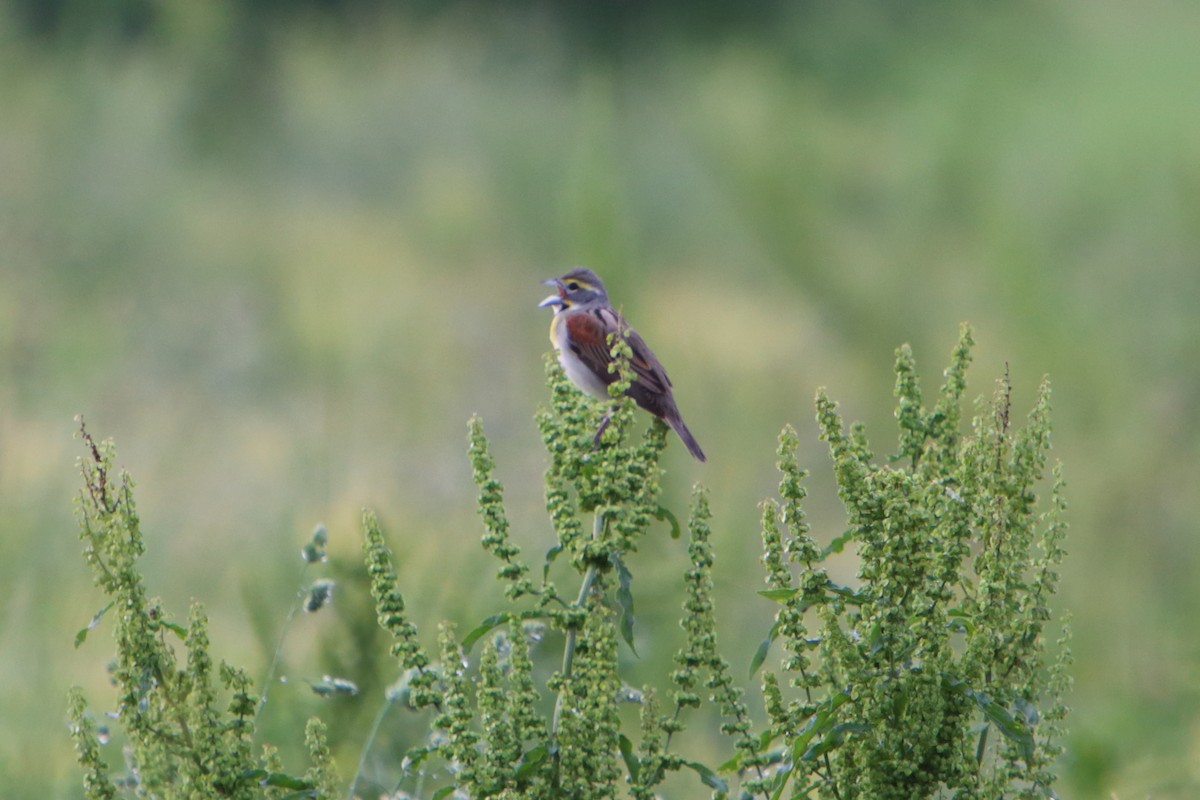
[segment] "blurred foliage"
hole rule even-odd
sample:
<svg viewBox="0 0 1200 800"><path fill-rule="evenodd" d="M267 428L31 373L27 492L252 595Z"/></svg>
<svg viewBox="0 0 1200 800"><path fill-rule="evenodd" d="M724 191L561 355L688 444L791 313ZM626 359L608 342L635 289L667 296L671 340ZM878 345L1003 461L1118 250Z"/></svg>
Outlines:
<svg viewBox="0 0 1200 800"><path fill-rule="evenodd" d="M592 55L620 46L648 27L666 27L690 39L727 35L732 29L764 36L794 5L777 0L763 0L751 14L733 4L697 4L679 0L666 0L651 4L624 0L602 3L573 0L558 3L545 0L462 0L449 3L436 0L411 0L399 3L374 0L227 0L215 4L235 18L237 27L263 34L272 26L288 24L298 16L317 17L336 26L370 25L397 12L412 21L421 22L456 13L476 16L497 13L504 16L536 15L555 19L562 32L590 50ZM169 39L180 32L177 23L191 13L185 0L115 0L101 4L78 0L8 0L7 4L25 35L76 42L102 35L133 41L144 39Z"/></svg>
<svg viewBox="0 0 1200 800"><path fill-rule="evenodd" d="M330 562L342 588L353 582L358 508L370 503L396 535L401 583L435 618L475 618L489 603L470 566L484 571L460 426L475 411L486 419L497 461L519 475L545 468L531 414L540 401L545 329L537 281L577 262L591 266L670 370L682 411L711 457L703 468L668 450L664 497L676 509L697 477L713 488L722 639L751 653L769 606L721 603L754 574L754 505L774 483L759 459L785 421L797 425L805 467L818 459L810 397L823 384L875 430L886 420L884 366L903 340L918 353L944 353L961 319L979 330L978 374L1000 374L1010 361L1018 399L1046 372L1056 382L1055 449L1069 467L1073 555L1063 574L1062 603L1075 611L1076 686L1062 795L1191 798L1200 786L1200 646L1187 621L1199 612L1200 456L1200 108L1194 101L1200 10L1189 1L954 4L865 2L785 4L712 22L609 3L610 22L590 20L583 4L385 5L7 2L0 12L0 562L0 784L12 798L80 796L63 709L45 702L76 682L94 699L106 690L70 639L99 607L70 535L75 413L120 441L127 467L155 479L139 500L155 586L171 608L203 595L221 657L265 670L294 590L293 544L319 519L330 523ZM284 654L285 672L319 662L387 671L359 648L375 633L330 622L370 600L342 591L326 619L303 619ZM508 496L514 539L529 551L551 539L533 492ZM834 487L817 475L809 498L814 537L823 544L841 531ZM300 726L320 701L280 698L262 726ZM666 541L643 552L644 568L681 563L683 553ZM462 550L460 577L440 571L446 549ZM668 641L642 657L652 667L678 646Z"/></svg>

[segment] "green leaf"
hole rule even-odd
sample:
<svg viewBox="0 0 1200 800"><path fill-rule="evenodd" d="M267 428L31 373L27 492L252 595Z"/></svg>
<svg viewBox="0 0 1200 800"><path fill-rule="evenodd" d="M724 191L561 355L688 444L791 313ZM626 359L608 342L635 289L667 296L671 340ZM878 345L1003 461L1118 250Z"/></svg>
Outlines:
<svg viewBox="0 0 1200 800"><path fill-rule="evenodd" d="M626 641L635 656L638 655L634 641L633 629L634 625L634 602L631 590L632 575L617 553L613 552L610 556L610 561L617 570L619 582L616 597L621 613L619 627L622 638Z"/></svg>
<svg viewBox="0 0 1200 800"><path fill-rule="evenodd" d="M160 620L159 623L160 626L169 630L176 634L181 639L186 639L187 635L187 629L183 625L165 620Z"/></svg>
<svg viewBox="0 0 1200 800"><path fill-rule="evenodd" d="M523 755L518 765L515 776L519 779L528 779L533 773L537 767L545 761L548 756L548 751L546 745L538 745Z"/></svg>
<svg viewBox="0 0 1200 800"><path fill-rule="evenodd" d="M559 543L548 549L544 560L543 577L543 582L547 581L551 565L563 551L563 545Z"/></svg>
<svg viewBox="0 0 1200 800"><path fill-rule="evenodd" d="M75 648L80 647L85 641L90 630L96 627L99 623L102 617L112 606L114 602L109 603L96 612L89 624L77 632L74 641Z"/></svg>
<svg viewBox="0 0 1200 800"><path fill-rule="evenodd" d="M825 736L818 742L809 747L801 757L802 760L814 760L839 747L843 742L847 734L854 733L866 733L870 728L866 723L858 722L844 722L833 726Z"/></svg>
<svg viewBox="0 0 1200 800"><path fill-rule="evenodd" d="M278 772L270 772L261 768L255 768L242 773L243 778L256 781L262 787L270 787L302 791L313 789L313 784L301 778Z"/></svg>
<svg viewBox="0 0 1200 800"><path fill-rule="evenodd" d="M853 539L853 530L848 530L832 540L830 544L821 552L821 559L823 560L832 554L842 552L846 544Z"/></svg>
<svg viewBox="0 0 1200 800"><path fill-rule="evenodd" d="M855 591L849 587L838 584L828 580L825 587L830 594L840 597L847 603L853 605L860 605L864 604L864 598ZM787 602L798 595L802 591L797 587L760 590L756 593L767 599L781 603ZM801 610L807 610L813 603L806 602L802 604ZM813 602L822 602L819 599Z"/></svg>
<svg viewBox="0 0 1200 800"><path fill-rule="evenodd" d="M300 778L282 773L270 773L265 779L261 781L261 785L265 786L302 791L313 788L313 784Z"/></svg>
<svg viewBox="0 0 1200 800"><path fill-rule="evenodd" d="M443 787L435 792L431 797L431 800L442 800L454 792L456 787L452 785Z"/></svg>
<svg viewBox="0 0 1200 800"><path fill-rule="evenodd" d="M958 688L968 697L974 699L984 715L985 719L997 728L1003 736L1013 742L1020 750L1023 759L1028 766L1033 761L1035 745L1034 739L1025 722L1016 718L999 703L982 691L975 690L966 683L956 679L949 679L949 685L953 688ZM1018 711L1028 719L1028 711L1023 705L1018 705ZM1036 715L1036 709L1032 712Z"/></svg>
<svg viewBox="0 0 1200 800"><path fill-rule="evenodd" d="M792 776L793 768L792 764L786 764L777 771L772 779L774 791L771 796L771 800L780 800L789 780ZM794 796L801 797L806 795L795 794Z"/></svg>
<svg viewBox="0 0 1200 800"><path fill-rule="evenodd" d="M493 630L497 627L508 622L510 618L508 612L501 612L490 616L486 618L475 628L468 633L462 640L462 646L465 651L469 651L476 641L489 632Z"/></svg>
<svg viewBox="0 0 1200 800"><path fill-rule="evenodd" d="M1027 765L1032 761L1034 754L1034 742L1033 737L1024 724L1015 718L1003 707L995 701L987 698L981 693L976 693L976 698L987 719L994 724L1003 735L1017 745Z"/></svg>
<svg viewBox="0 0 1200 800"><path fill-rule="evenodd" d="M682 529L678 519L670 510L662 506L658 506L655 511L655 517L660 521L669 521L671 528L670 538L674 539L680 539L682 534Z"/></svg>
<svg viewBox="0 0 1200 800"><path fill-rule="evenodd" d="M783 603L790 599L798 594L800 590L797 588L779 588L773 589L760 590L756 593L765 598L776 602Z"/></svg>
<svg viewBox="0 0 1200 800"><path fill-rule="evenodd" d="M750 662L748 678L752 678L761 667L767 657L769 650L774 638L774 630L771 635L764 639L757 648Z"/></svg>
<svg viewBox="0 0 1200 800"><path fill-rule="evenodd" d="M1036 707L1023 697L1017 697L1013 703L1014 711L1020 715L1025 724L1032 726L1038 723L1040 716Z"/></svg>
<svg viewBox="0 0 1200 800"><path fill-rule="evenodd" d="M840 596L846 602L852 605L861 605L865 602L863 597L851 588L829 581L827 585L828 590L833 594Z"/></svg>
<svg viewBox="0 0 1200 800"><path fill-rule="evenodd" d="M743 754L739 752L718 766L716 770L717 774L733 774L741 771ZM786 761L785 752L781 749L776 749L766 753L768 765L773 766L781 765ZM765 751L776 738L768 729L758 736L760 750Z"/></svg>
<svg viewBox="0 0 1200 800"><path fill-rule="evenodd" d="M712 769L701 763L693 761L683 761L682 765L692 769L700 778L704 784L717 791L723 793L728 793L729 789L728 784L715 773Z"/></svg>
<svg viewBox="0 0 1200 800"><path fill-rule="evenodd" d="M953 632L970 634L974 632L975 626L973 619L967 612L960 608L955 608L947 611L947 616L950 617L946 624L947 629Z"/></svg>
<svg viewBox="0 0 1200 800"><path fill-rule="evenodd" d="M803 761L809 751L809 744L813 739L830 731L835 725L836 713L839 708L851 699L845 692L840 692L820 704L815 712L792 743L792 756L793 762Z"/></svg>
<svg viewBox="0 0 1200 800"><path fill-rule="evenodd" d="M624 734L620 734L619 739L619 748L627 769L629 776L630 783L636 783L640 772L640 761L634 749L633 744L629 738Z"/></svg>
<svg viewBox="0 0 1200 800"><path fill-rule="evenodd" d="M429 756L436 751L436 747L415 747L408 750L405 755L408 762L406 770L407 774L412 774L418 771L418 769Z"/></svg>
<svg viewBox="0 0 1200 800"><path fill-rule="evenodd" d="M825 782L823 777L818 776L803 787L797 786L792 793L792 797L801 798L807 798L813 796L818 788ZM778 800L778 795L771 799Z"/></svg>

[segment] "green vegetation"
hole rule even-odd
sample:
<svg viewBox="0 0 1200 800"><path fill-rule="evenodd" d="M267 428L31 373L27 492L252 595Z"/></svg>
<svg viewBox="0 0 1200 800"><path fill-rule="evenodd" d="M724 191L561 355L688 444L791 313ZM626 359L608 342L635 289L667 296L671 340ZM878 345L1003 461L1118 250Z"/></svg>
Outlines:
<svg viewBox="0 0 1200 800"><path fill-rule="evenodd" d="M1030 411L1040 374L1055 376L1055 454L1070 466L1071 551L1052 610L1073 609L1074 692L1058 791L1067 800L1190 800L1200 794L1195 767L1200 656L1190 622L1200 610L1200 379L1200 269L1200 193L1196 193L1200 9L1192 0L968 3L893 2L779 3L763 18L669 10L622 17L629 4L373 4L368 0L302 2L0 0L0 529L0 787L15 800L81 797L79 771L60 698L74 684L98 710L115 704L104 671L111 611L83 647L72 638L105 603L79 556L68 499L76 492L74 415L121 444L119 467L137 474L146 592L184 619L194 598L205 603L213 661L278 675L255 729L300 774L306 719L321 716L344 780L354 773L378 707L309 691L327 676L350 676L374 698L396 677L386 635L374 622L359 548L361 508L374 507L397 550L396 573L432 657L438 619L480 621L496 606L495 559L477 546L470 466L458 446L463 419L481 416L504 484L510 544L539 555L555 538L536 481L546 458L528 411L541 400L546 328L539 281L578 263L594 268L669 369L682 411L711 458L692 465L675 445L662 454L661 505L684 510L697 479L710 489L718 635L727 654L755 653L775 605L744 590L745 576L758 575L758 503L776 481L766 457L784 424L795 426L805 467L822 463L810 398L821 384L873 432L892 428L887 362L897 341L939 355L963 318L979 331L974 375L1014 374L1014 419ZM674 624L683 544L651 534L626 564L637 577L638 629L669 632L661 647L617 653L632 685L658 684L684 640ZM818 468L807 480L807 521L822 534L845 524L832 472ZM317 614L297 614L277 647L297 590L315 576L337 581L335 602ZM304 580L293 552L319 519L329 526L329 559ZM367 772L417 746L391 726L385 716ZM857 565L836 553L827 564L833 581L850 585ZM696 741L698 761L717 764L729 748ZM701 709L689 732L716 730Z"/></svg>
<svg viewBox="0 0 1200 800"><path fill-rule="evenodd" d="M627 443L634 403L620 396L630 379L628 345L618 338L612 347L623 376L614 384L611 422L597 441L601 409L573 388L555 362L547 361L554 402L537 420L551 461L546 473L546 506L558 534L537 583L511 539L502 491L480 420L471 420L469 452L485 529L482 546L499 561L506 605L460 638L450 622L441 626L438 657L428 655L398 585L393 556L373 512L363 517L366 568L379 624L390 636L401 679L385 695L347 794L444 798L454 790L475 798L596 798L656 798L669 774L689 770L720 798L740 783L740 796L814 798L1052 798L1069 682L1065 625L1057 656L1049 659L1045 631L1063 557L1062 480L1057 470L1048 506L1040 512L1036 487L1043 477L1050 433L1048 389L1045 385L1025 429L1011 430L1008 379L963 436L959 412L972 340L965 327L935 407L923 407L911 351L901 347L896 364L900 450L886 465L874 464L861 424L846 430L831 400L818 393L818 422L829 448L850 527L823 550L809 533L796 433L789 425L779 438L780 499L763 502L762 533L769 599L781 604L770 634L748 662L752 676L765 666L769 647L778 641L786 654L778 670L764 670L765 722L756 723L717 635L711 513L706 489L693 490L679 625L686 635L666 684L630 689L618 655L618 638L637 656L634 575L628 564L657 518L679 525L658 500L667 427L656 419L638 442ZM222 664L221 680L230 699L225 713L217 708L205 614L194 604L185 629L147 598L136 563L144 548L128 476L113 477L111 445L98 446L84 429L82 539L97 582L117 607L117 714L128 743L123 770L114 778L102 754L102 740L78 689L70 695L75 737L90 800L149 794L166 797L339 797L342 793L323 722L309 720L304 737L313 765L301 778L283 772L273 746L252 757L257 701L244 671ZM382 764L391 779L362 774L388 708L396 703L422 716L391 724L430 730L399 762ZM707 700L735 751L725 763L708 765L687 755L689 720ZM562 640L562 664L540 686L531 635ZM824 561L849 545L860 561L854 586L830 580ZM319 611L333 590L324 578L314 583L304 607ZM620 701L640 704L639 734L623 730ZM321 559L327 535L321 527L301 553L308 564ZM187 665L178 667L167 634L181 637ZM313 690L328 695L351 682L328 678ZM551 572L580 587L563 595ZM653 631L643 645L655 647L664 637Z"/></svg>
<svg viewBox="0 0 1200 800"><path fill-rule="evenodd" d="M222 662L218 677L228 703L218 703L208 632L208 620L200 603L193 603L186 626L173 621L157 599L149 599L137 562L146 550L128 473L114 474L112 442L98 444L81 425L81 436L88 454L80 459L85 487L78 500L83 552L97 583L111 601L92 622L112 613L118 658L111 671L118 695L112 719L118 722L128 742L122 774L114 778L100 750L109 740L108 728L91 717L80 689L72 689L69 702L73 734L82 767L87 798L109 800L124 796L151 796L167 798L250 798L296 796L296 792L313 789L323 797L333 797L337 781L325 739L325 726L315 718L308 722L304 738L314 763L303 780L283 774L270 747L258 760L251 753L258 700L251 689L251 680L245 671ZM178 638L187 657L181 661L172 642ZM76 635L77 644L84 643L88 628Z"/></svg>

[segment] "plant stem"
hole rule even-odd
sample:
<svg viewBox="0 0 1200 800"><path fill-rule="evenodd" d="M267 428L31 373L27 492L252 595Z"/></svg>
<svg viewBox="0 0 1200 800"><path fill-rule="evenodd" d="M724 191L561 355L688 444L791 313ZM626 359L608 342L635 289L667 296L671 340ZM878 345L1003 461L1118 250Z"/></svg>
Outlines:
<svg viewBox="0 0 1200 800"><path fill-rule="evenodd" d="M354 791L363 774L368 756L385 716L393 704L392 698L388 697L377 712L368 736L363 746L356 772L347 790L346 800L354 800Z"/></svg>
<svg viewBox="0 0 1200 800"><path fill-rule="evenodd" d="M305 591L304 580L310 565L307 561L301 569L299 577L299 586L298 599L292 606L281 629L278 641L262 685L262 691L256 707L253 719L253 728L257 731L257 723L260 715L267 703L269 689L273 681L281 658L283 646L289 626L294 619L302 604Z"/></svg>
<svg viewBox="0 0 1200 800"><path fill-rule="evenodd" d="M559 691L555 706L551 730L552 747L557 751L557 738L560 726L564 702L565 683L571 678L577 639L578 627L573 624L568 628L561 671L564 687ZM593 563L588 565L577 599L570 609L583 609L590 594L598 574L598 566ZM597 511L594 518L593 533L593 541L599 539L603 531L605 520L603 512Z"/></svg>

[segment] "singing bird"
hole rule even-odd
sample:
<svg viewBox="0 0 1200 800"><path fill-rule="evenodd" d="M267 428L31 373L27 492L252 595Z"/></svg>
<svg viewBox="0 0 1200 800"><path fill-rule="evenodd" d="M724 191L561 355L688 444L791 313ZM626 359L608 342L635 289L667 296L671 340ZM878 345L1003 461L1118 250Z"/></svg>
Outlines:
<svg viewBox="0 0 1200 800"><path fill-rule="evenodd" d="M609 333L623 332L632 351L631 366L635 374L634 379L626 393L637 405L666 422L679 436L691 454L702 463L706 460L704 452L684 422L674 399L671 381L662 365L641 336L629 326L610 303L605 287L597 275L589 269L580 267L543 283L555 287L556 292L543 300L538 307L554 307L549 338L558 353L558 358L568 376L579 389L597 398L608 399L607 386L618 379L618 375L607 368L613 360L608 339Z"/></svg>

